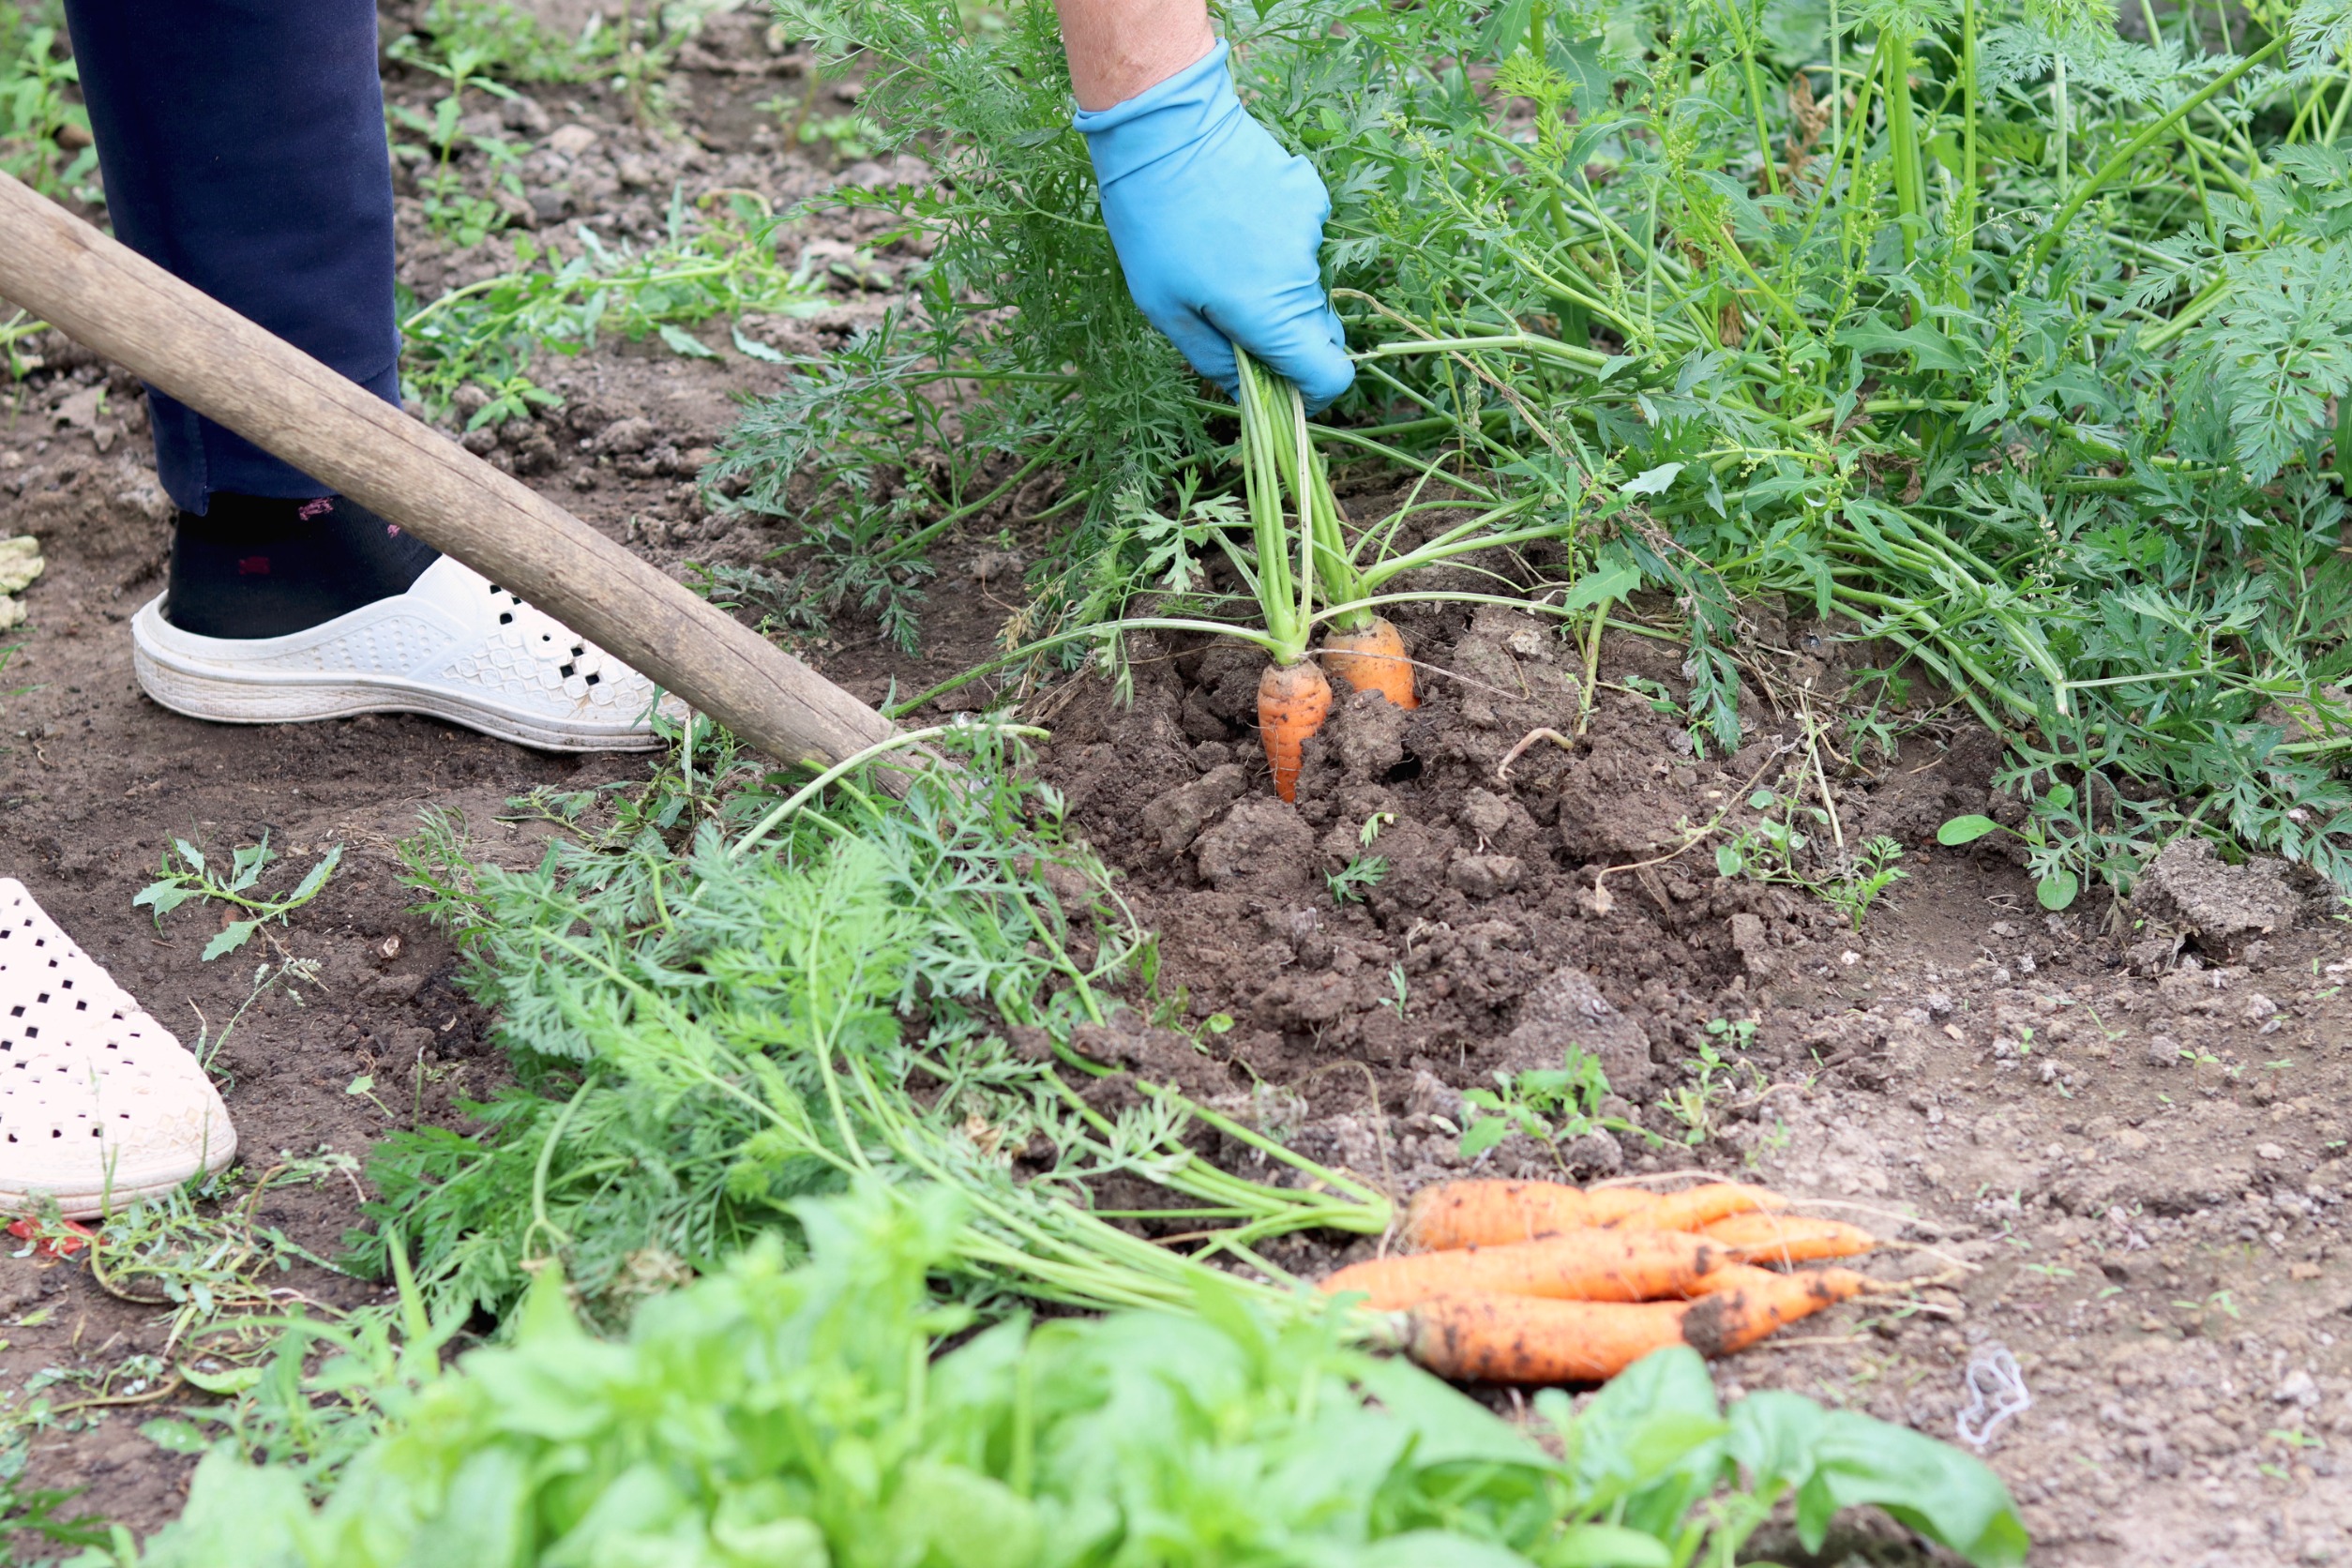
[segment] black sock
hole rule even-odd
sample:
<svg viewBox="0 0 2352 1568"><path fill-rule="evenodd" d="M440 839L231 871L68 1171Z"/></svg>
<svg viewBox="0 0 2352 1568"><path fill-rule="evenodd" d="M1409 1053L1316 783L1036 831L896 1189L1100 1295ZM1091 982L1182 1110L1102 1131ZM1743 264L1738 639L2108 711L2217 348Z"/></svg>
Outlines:
<svg viewBox="0 0 2352 1568"><path fill-rule="evenodd" d="M434 562L439 551L346 498L275 499L215 493L205 515L179 513L171 553L164 616L171 625L197 635L229 639L268 638L304 630L379 599L402 593Z"/></svg>

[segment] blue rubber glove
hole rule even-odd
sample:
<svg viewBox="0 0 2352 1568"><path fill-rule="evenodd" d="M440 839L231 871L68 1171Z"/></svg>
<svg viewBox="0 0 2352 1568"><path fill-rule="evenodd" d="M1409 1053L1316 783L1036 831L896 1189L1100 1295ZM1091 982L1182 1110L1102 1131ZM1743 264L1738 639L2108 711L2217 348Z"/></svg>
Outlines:
<svg viewBox="0 0 2352 1568"><path fill-rule="evenodd" d="M1108 110L1077 113L1074 127L1086 136L1100 187L1103 212L1131 294L1147 319L1172 340L1199 372L1234 393L1237 387L1236 344L1297 385L1310 412L1339 397L1354 380L1341 328L1321 284L1318 257L1331 201L1309 161L1288 154L1240 104L1227 65L1229 46L1221 39L1206 57L1185 70Z"/></svg>

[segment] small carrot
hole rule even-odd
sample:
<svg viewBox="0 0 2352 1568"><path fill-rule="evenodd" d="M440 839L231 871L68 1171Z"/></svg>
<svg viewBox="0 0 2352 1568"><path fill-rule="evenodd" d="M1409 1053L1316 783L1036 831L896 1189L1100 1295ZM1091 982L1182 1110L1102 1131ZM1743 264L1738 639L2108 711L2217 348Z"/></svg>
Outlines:
<svg viewBox="0 0 2352 1568"><path fill-rule="evenodd" d="M1723 1269L1736 1255L1696 1235L1669 1232L1587 1229L1526 1243L1395 1256L1352 1264L1321 1280L1319 1289L1329 1293L1363 1291L1375 1310L1399 1310L1449 1295L1506 1294L1599 1302L1645 1302L1696 1294L1699 1283Z"/></svg>
<svg viewBox="0 0 2352 1568"><path fill-rule="evenodd" d="M1373 616L1366 626L1355 632L1331 631L1320 652L1326 672L1353 691L1377 690L1394 705L1404 710L1419 707L1413 671L1398 629L1385 618Z"/></svg>
<svg viewBox="0 0 2352 1568"><path fill-rule="evenodd" d="M1784 1208L1788 1200L1766 1189L1740 1184L1715 1182L1655 1198L1653 1206L1641 1216L1639 1223L1663 1230L1696 1230L1731 1215Z"/></svg>
<svg viewBox="0 0 2352 1568"><path fill-rule="evenodd" d="M1685 1342L1683 1320L1699 1304L1678 1302L1634 1304L1555 1301L1536 1297L1486 1295L1445 1297L1412 1309L1409 1320L1408 1354L1429 1371L1455 1380L1542 1384L1604 1380L1655 1350Z"/></svg>
<svg viewBox="0 0 2352 1568"><path fill-rule="evenodd" d="M1271 665L1260 678L1258 704L1261 738L1278 796L1287 802L1295 800L1297 780L1303 762L1303 743L1319 730L1331 707L1332 692L1326 677L1310 659L1289 665Z"/></svg>
<svg viewBox="0 0 2352 1568"><path fill-rule="evenodd" d="M1743 1260L1783 1263L1857 1256L1870 1252L1879 1245L1876 1237L1866 1229L1837 1221L1757 1212L1729 1216L1701 1228L1697 1234L1721 1244Z"/></svg>
<svg viewBox="0 0 2352 1568"><path fill-rule="evenodd" d="M1657 1202L1656 1195L1629 1188L1583 1190L1560 1183L1470 1179L1441 1183L1416 1193L1409 1206L1403 1232L1410 1244L1431 1250L1518 1243L1581 1229L1612 1226L1643 1213Z"/></svg>
<svg viewBox="0 0 2352 1568"><path fill-rule="evenodd" d="M1863 1291L1870 1282L1854 1271L1835 1268L1800 1271L1786 1274L1737 1265L1716 1272L1722 1286L1693 1301L1681 1325L1684 1340L1709 1357L1727 1355L1752 1346L1781 1327Z"/></svg>

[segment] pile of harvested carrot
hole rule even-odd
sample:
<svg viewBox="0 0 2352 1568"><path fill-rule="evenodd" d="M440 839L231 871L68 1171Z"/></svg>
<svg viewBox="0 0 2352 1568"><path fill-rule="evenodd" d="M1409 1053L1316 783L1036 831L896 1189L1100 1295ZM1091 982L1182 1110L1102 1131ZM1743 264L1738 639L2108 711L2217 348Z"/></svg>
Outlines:
<svg viewBox="0 0 2352 1568"><path fill-rule="evenodd" d="M1765 1266L1858 1256L1879 1244L1869 1231L1839 1222L1782 1214L1787 1200L1763 1188L1722 1182L1665 1194L1631 1188L1583 1189L1541 1182L1473 1180L1443 1184L1418 1194L1408 1210L1404 1240L1418 1250L1345 1267L1320 1282L1325 1292L1363 1295L1371 1309L1406 1314L1405 1347L1413 1359L1439 1375L1460 1380L1543 1383L1605 1380L1655 1349L1684 1343L1711 1357L1744 1349L1786 1324L1872 1288L1871 1280L1845 1268L1775 1270Z"/></svg>

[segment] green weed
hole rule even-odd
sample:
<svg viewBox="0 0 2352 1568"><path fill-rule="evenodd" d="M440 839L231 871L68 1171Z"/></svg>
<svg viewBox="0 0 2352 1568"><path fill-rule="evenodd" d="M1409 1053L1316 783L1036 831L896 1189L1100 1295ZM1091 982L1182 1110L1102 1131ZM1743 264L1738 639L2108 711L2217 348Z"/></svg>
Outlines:
<svg viewBox="0 0 2352 1568"><path fill-rule="evenodd" d="M680 191L672 196L662 242L642 251L608 244L585 224L577 228L582 252L567 262L526 237L516 238L515 269L449 292L426 305L403 304L404 395L438 415L461 385L473 381L493 395L470 419L470 428L514 418L562 400L532 381L533 360L542 351L571 357L593 349L601 336L634 340L656 335L675 353L707 358L713 352L683 329L753 312L798 316L822 307L814 290L776 254L776 226L754 199L739 194L691 208ZM744 335L737 324L735 346L759 357L782 357Z"/></svg>
<svg viewBox="0 0 2352 1568"><path fill-rule="evenodd" d="M0 169L48 195L74 188L97 168L87 113L78 101L78 66L68 56L62 6L55 0L36 0L28 5L0 0Z"/></svg>
<svg viewBox="0 0 2352 1568"><path fill-rule="evenodd" d="M1568 1048L1560 1069L1531 1069L1514 1074L1497 1071L1497 1089L1472 1088L1463 1093L1467 1119L1457 1148L1463 1159L1475 1159L1515 1133L1545 1145L1564 1169L1560 1145L1597 1130L1609 1130L1649 1138L1652 1136L1628 1121L1601 1114L1600 1104L1611 1092L1598 1059L1574 1046Z"/></svg>
<svg viewBox="0 0 2352 1568"><path fill-rule="evenodd" d="M260 843L235 849L226 868L209 861L188 839L175 838L161 858L158 880L144 886L133 898L134 907L149 907L158 930L166 914L190 900L213 900L248 912L226 923L207 943L201 956L205 962L237 950L271 922L285 927L292 912L313 900L340 862L342 845L332 846L288 893L273 896L257 890L264 872L279 857L270 849L266 833ZM257 972L255 997L263 990L264 975Z"/></svg>

